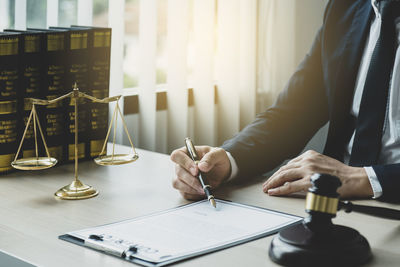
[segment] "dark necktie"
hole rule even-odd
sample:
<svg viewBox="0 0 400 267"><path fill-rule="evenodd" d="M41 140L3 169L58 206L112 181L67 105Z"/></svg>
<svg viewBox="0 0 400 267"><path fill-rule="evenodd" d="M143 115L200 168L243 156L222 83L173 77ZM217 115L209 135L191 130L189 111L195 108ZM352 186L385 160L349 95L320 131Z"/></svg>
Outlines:
<svg viewBox="0 0 400 267"><path fill-rule="evenodd" d="M377 163L381 147L383 128L387 105L387 101L394 61L397 41L395 24L395 20L400 12L400 0L382 0L378 1L382 24L381 25L380 34L372 55L362 96L358 117L356 123L356 130L350 161L350 166L369 166Z"/></svg>

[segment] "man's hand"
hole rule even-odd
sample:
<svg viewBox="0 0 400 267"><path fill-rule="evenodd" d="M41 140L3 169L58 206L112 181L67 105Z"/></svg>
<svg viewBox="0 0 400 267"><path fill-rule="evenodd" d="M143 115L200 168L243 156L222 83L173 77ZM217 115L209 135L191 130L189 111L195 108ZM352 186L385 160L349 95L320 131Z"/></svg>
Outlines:
<svg viewBox="0 0 400 267"><path fill-rule="evenodd" d="M263 191L271 195L285 195L301 191L305 191L311 186L310 177L315 173L323 173L332 175L337 177L341 180L342 185L338 190L338 192L342 198L351 198L355 197L359 198L372 197L373 193L369 180L364 168L360 167L354 167L348 166L337 160L311 150L310 150L293 159L283 166L268 179L263 185Z"/></svg>
<svg viewBox="0 0 400 267"><path fill-rule="evenodd" d="M180 192L185 199L195 200L204 198L204 192L199 181L196 177L199 171L205 174L210 186L214 188L218 187L221 183L229 177L231 172L231 167L229 159L225 151L221 148L215 148L208 146L196 146L196 149L201 159L197 166L187 154L187 150L186 147L174 150L171 155L171 160L176 163L175 170L176 177L173 179L172 183L173 187L180 191Z"/></svg>

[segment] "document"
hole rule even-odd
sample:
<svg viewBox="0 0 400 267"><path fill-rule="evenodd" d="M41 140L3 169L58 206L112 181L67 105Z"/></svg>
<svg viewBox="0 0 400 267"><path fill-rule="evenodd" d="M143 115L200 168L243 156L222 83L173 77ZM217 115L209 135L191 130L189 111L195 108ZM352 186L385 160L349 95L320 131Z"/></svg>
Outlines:
<svg viewBox="0 0 400 267"><path fill-rule="evenodd" d="M191 257L232 246L271 234L286 226L299 222L302 218L300 217L242 204L217 199L217 209L213 208L208 201L204 200L169 210L146 216L107 225L71 232L66 235L85 241L87 246L109 253L112 247L120 251L118 255L134 262L138 260L144 265L160 266ZM100 236L102 240L90 240L90 235ZM120 253L133 247L135 253ZM96 246L100 244L107 244L107 246Z"/></svg>

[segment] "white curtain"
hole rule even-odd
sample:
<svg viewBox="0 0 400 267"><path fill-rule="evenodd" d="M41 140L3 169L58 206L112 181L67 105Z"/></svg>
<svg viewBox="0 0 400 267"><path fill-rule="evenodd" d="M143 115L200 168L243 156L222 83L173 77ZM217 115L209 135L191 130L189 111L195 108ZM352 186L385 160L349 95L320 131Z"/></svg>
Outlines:
<svg viewBox="0 0 400 267"><path fill-rule="evenodd" d="M296 36L295 32L296 12L296 0L259 0L259 19L258 23L259 27L258 67L257 79L260 96L258 104L260 111L269 105L276 97L279 92L284 86L296 67L295 56Z"/></svg>
<svg viewBox="0 0 400 267"><path fill-rule="evenodd" d="M140 130L140 147L161 152L169 152L178 147L182 146L184 137L190 135L197 144L221 145L223 141L232 137L255 118L257 104L260 112L273 102L277 95L283 88L311 43L312 39L322 20L322 15L326 0L193 0L168 0L168 31L167 35L168 57L167 93L168 105L165 118L166 124L155 123L154 119L160 111L155 111L155 87L154 80L150 83L139 82ZM157 0L141 0L140 4L148 7L147 16L139 18L142 25L157 20L149 4ZM154 76L154 57L147 56L142 68L147 70L152 75L140 76L139 81L147 80ZM149 42L156 42L155 38L149 39L140 36L143 55L154 49ZM139 34L154 36L155 27L139 26L144 31ZM188 87L193 88L194 106L188 106ZM161 136L167 136L165 146L156 145ZM141 15L145 10L141 6Z"/></svg>
<svg viewBox="0 0 400 267"><path fill-rule="evenodd" d="M251 121L255 115L256 73L256 40L257 18L257 0L193 0L192 4L184 0L168 0L168 46L169 60L167 82L168 106L168 152L183 145L184 137L191 133L197 144L218 145L238 132L243 125ZM188 108L188 71L190 66L193 71L190 88L193 88L194 106ZM193 58L192 66L188 65L187 51L190 44L188 40L189 25L191 25L193 39L192 48ZM191 18L181 14L192 14Z"/></svg>

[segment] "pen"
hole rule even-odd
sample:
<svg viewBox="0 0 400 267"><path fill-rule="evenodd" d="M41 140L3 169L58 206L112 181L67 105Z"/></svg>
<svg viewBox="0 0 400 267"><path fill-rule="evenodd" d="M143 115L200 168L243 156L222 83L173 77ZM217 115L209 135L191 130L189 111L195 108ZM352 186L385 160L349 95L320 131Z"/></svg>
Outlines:
<svg viewBox="0 0 400 267"><path fill-rule="evenodd" d="M208 200L215 209L216 207L216 202L214 197L211 191L211 187L203 176L201 171L199 171L199 173L197 177L208 199ZM192 159L196 165L198 164L200 159L194 146L191 139L189 137L185 138L185 144L189 154Z"/></svg>

